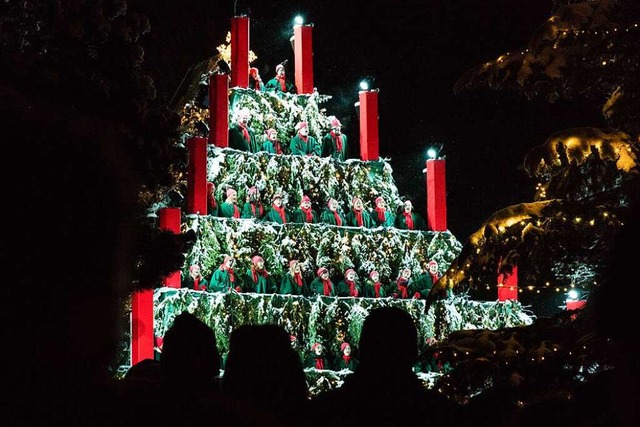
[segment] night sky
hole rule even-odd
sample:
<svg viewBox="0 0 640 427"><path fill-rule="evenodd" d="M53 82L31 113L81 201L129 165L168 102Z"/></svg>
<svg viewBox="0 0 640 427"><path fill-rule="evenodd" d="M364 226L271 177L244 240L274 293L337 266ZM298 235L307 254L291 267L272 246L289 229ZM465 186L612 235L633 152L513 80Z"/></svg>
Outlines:
<svg viewBox="0 0 640 427"><path fill-rule="evenodd" d="M294 80L294 56L289 40L295 15L302 14L307 23L313 23L314 83L320 93L334 97L321 106L341 119L344 133L351 139L352 157L358 157L359 124L354 104L358 99L358 82L367 78L379 91L379 109L380 155L390 160L400 195L412 199L417 210L426 217L425 177L423 171L427 147L440 146L447 161L448 228L462 244L494 212L514 204L533 201L535 182L522 169L524 157L531 148L541 144L556 131L579 126L604 126L599 100L550 104L543 100L528 100L514 93L484 90L454 95L453 85L468 69L499 55L525 46L532 32L551 15L553 1L507 0L445 0L388 2L374 6L364 1L236 1L235 13L250 15L250 49L259 57L251 65L258 68L265 82L273 76L275 65L288 59L287 75ZM224 42L234 11L233 0L211 2L198 0L182 1L178 10L175 2L146 0L136 4L151 20L151 33L145 37L145 63L151 68L160 96L171 98L189 66L218 54L214 47Z"/></svg>

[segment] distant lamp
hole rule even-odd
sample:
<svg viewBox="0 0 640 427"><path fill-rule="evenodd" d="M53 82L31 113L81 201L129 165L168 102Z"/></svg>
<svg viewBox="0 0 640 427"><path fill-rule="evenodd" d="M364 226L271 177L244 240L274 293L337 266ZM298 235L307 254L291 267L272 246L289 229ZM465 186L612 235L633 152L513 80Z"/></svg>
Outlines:
<svg viewBox="0 0 640 427"><path fill-rule="evenodd" d="M303 25L304 21L304 19L301 15L297 15L294 19L294 24L297 25Z"/></svg>
<svg viewBox="0 0 640 427"><path fill-rule="evenodd" d="M367 81L364 80L360 82L359 86L362 91L368 91L369 89L369 85Z"/></svg>
<svg viewBox="0 0 640 427"><path fill-rule="evenodd" d="M427 150L427 155L429 159L436 159L436 158L438 154L437 150L434 148L432 147Z"/></svg>
<svg viewBox="0 0 640 427"><path fill-rule="evenodd" d="M575 289L571 289L567 294L567 300L577 301L578 300L580 296L579 292Z"/></svg>

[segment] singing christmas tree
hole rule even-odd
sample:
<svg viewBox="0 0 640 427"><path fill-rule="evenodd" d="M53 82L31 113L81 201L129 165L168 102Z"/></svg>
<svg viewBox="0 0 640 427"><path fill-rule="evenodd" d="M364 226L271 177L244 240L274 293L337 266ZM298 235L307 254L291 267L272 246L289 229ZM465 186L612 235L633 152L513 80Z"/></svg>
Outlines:
<svg viewBox="0 0 640 427"><path fill-rule="evenodd" d="M251 63L258 58L248 48L249 17L233 17L228 44L219 45L218 56L202 63L202 73L184 86L181 132L189 166L180 186L187 214L174 227L180 232L190 231L195 237L185 256L181 277L188 277L192 266L197 265L209 287L204 291L167 285L155 291L155 335L161 338L175 316L185 310L196 314L215 330L222 355L228 351L230 332L240 324L277 323L285 328L302 358L309 353L312 344L320 342L330 355L338 355L343 342L353 343L356 351L363 320L374 307L398 306L410 313L418 325L421 351L433 337L444 338L452 331L465 328L519 326L533 321L516 301L505 304L477 302L450 294L427 307L430 288L457 257L462 245L445 227L444 190L444 160L433 167L428 176L428 190L438 196L438 186L442 186L442 197L431 196L434 213L427 212L427 221L397 189L390 160L378 156L377 109L377 88L359 91L360 156L344 158L331 153L348 153L343 144L356 144L342 132L340 120L323 106L332 96L318 93L313 83L311 26L294 25L295 80L289 76L285 62L277 67L279 79L295 81L296 90L291 92L286 84L264 87L248 78L257 76ZM307 373L314 392L337 386L340 374L309 369ZM152 210L160 216L171 204L157 204ZM365 281L376 278L365 296Z"/></svg>

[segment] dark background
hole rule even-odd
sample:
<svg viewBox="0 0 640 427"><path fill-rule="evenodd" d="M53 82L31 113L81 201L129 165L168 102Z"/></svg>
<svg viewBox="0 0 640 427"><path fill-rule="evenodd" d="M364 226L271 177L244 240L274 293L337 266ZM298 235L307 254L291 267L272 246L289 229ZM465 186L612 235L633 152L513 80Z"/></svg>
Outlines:
<svg viewBox="0 0 640 427"><path fill-rule="evenodd" d="M428 146L439 146L447 161L447 190L448 228L462 244L495 212L510 205L532 201L536 182L522 168L524 157L532 147L542 144L555 132L571 127L604 125L599 103L581 101L550 104L543 100L528 100L514 93L486 90L453 94L454 83L470 68L504 53L525 47L531 33L551 15L553 1L507 0L417 0L389 1L376 6L364 1L261 1L217 1L187 0L179 2L144 0L130 4L130 9L140 10L150 18L151 32L144 37L145 61L153 76L161 99L170 100L189 67L217 54L216 46L224 43L232 15L248 14L250 18L250 48L258 57L251 65L258 68L265 81L273 77L275 65L287 59L287 77L294 80L294 57L290 40L295 14L304 15L306 24L313 23L314 84L321 93L333 98L322 106L331 114L338 116L351 142L352 157L359 157L359 124L354 104L358 99L359 81L367 78L379 91L380 156L389 158L400 194L413 200L416 209L426 217L426 191L423 170Z"/></svg>

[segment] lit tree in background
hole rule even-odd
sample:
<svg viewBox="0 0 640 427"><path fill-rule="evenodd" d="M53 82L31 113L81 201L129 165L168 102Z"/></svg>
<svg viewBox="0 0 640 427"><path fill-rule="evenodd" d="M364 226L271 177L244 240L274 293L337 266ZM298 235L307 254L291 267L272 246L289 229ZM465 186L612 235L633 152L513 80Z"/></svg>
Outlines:
<svg viewBox="0 0 640 427"><path fill-rule="evenodd" d="M456 93L480 89L511 90L531 99L542 97L551 103L559 100L592 103L601 107L608 128L572 128L559 131L528 153L524 162L525 171L538 181L534 200L500 210L490 217L467 241L460 255L438 284L439 291L450 288L495 300L498 273L511 273L516 265L521 292L538 292L545 290L563 292L572 287L578 287L588 292L601 282L612 240L620 231L628 211L628 196L637 190L640 101L640 84L637 77L640 70L640 6L633 1L555 1L551 17L532 34L528 44L518 51L506 53L467 72L455 85Z"/></svg>
<svg viewBox="0 0 640 427"><path fill-rule="evenodd" d="M534 200L505 208L493 214L470 238L436 287L441 293L447 288L496 299L497 273L510 273L516 265L522 292L565 291L573 285L592 293L584 309L578 313L570 311L538 319L531 325L518 328L463 330L453 332L437 348L440 361L454 368L435 384L441 392L465 406L468 413L490 425L543 425L551 422L564 425L634 425L636 407L623 396L634 395L623 378L636 378L637 366L629 364L627 354L636 354L637 341L621 332L634 300L619 298L632 273L625 272L630 259L620 241L632 242L637 234L638 154L639 133L638 62L640 7L632 1L556 1L552 16L533 34L527 46L517 52L504 54L471 70L457 82L456 92L483 88L515 91L530 99L544 96L550 103L562 99L600 104L609 128L570 128L553 133L544 143L531 149L523 162L527 173L538 180ZM503 408L489 414L486 407Z"/></svg>

